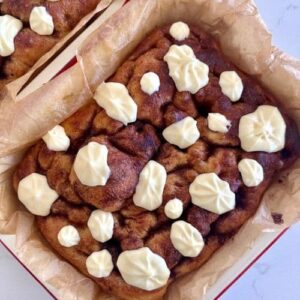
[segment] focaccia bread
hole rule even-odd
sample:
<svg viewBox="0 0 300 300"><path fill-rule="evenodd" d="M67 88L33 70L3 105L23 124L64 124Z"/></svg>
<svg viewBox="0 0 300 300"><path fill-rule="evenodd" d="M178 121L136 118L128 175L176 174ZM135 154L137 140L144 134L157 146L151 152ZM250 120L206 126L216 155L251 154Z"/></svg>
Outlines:
<svg viewBox="0 0 300 300"><path fill-rule="evenodd" d="M123 299L160 299L165 293L169 284L179 277L200 267L254 214L275 174L292 164L300 152L300 139L296 125L278 105L272 95L266 91L253 79L239 70L224 57L213 38L196 27L178 21L172 25L154 30L135 50L108 81L97 88L93 100L61 124L50 131L30 149L14 174L13 184L20 200L37 218L37 225L42 234L56 252L87 276L93 279L102 289Z"/></svg>
<svg viewBox="0 0 300 300"><path fill-rule="evenodd" d="M95 9L100 0L3 0L0 4L0 26L1 30L0 45L0 68L1 72L0 79L0 88L9 82L23 75L47 52L61 39L69 33L85 15Z"/></svg>

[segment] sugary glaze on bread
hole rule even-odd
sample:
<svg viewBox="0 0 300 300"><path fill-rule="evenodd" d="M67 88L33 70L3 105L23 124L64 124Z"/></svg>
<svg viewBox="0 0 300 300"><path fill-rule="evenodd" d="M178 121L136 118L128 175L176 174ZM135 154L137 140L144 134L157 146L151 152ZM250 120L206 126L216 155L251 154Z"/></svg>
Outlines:
<svg viewBox="0 0 300 300"><path fill-rule="evenodd" d="M13 183L16 190L21 179L34 172L46 175L50 187L57 191L59 198L52 206L50 215L46 217L37 217L37 225L44 237L57 252L85 275L90 277L106 291L125 299L161 299L168 286L152 291L146 291L126 284L115 267L110 276L105 278L94 278L88 274L85 264L86 259L91 252L107 249L111 254L115 265L117 258L121 251L135 249L146 246L164 258L171 273L168 284L177 278L198 268L206 262L255 212L274 175L292 163L300 152L300 139L295 123L280 109L287 126L285 149L275 153L257 152L248 153L242 150L238 136L238 125L240 117L254 111L259 105L270 104L278 106L273 96L262 88L257 82L239 70L224 58L215 41L208 35L196 27L190 26L191 32L188 38L181 42L174 40L169 33L169 25L155 30L140 44L109 80L126 85L130 94L138 106L137 121L125 127L121 122L112 119L94 101L85 106L61 124L72 142L67 152L51 152L42 140L30 149L14 175ZM209 66L209 84L193 95L188 92L178 92L168 72L168 67L163 58L172 44L188 44L198 58ZM236 194L236 209L222 215L212 213L192 204L188 187L198 174L214 172L222 179L228 182L232 191ZM71 168L78 149L90 141L95 141L107 146L109 150L108 163L111 169L111 177L105 187L89 187L81 184ZM170 227L173 221L167 218L164 213L164 206L167 201L176 197L183 201L184 211L181 218L194 226L204 236L205 246L202 252L195 258L184 257L174 248L170 239ZM151 158L164 166L167 172L167 180L163 195L163 205L152 213L134 205L132 199L140 171ZM201 133L200 139L189 148L182 150L166 142L162 136L162 130L167 126L187 116L191 116L197 120L197 125ZM94 240L87 227L87 221L91 213L96 207L113 213L115 225L113 239L103 244ZM220 73L227 70L235 70L243 80L244 90L239 102L233 103L222 93L218 82ZM259 162L264 170L264 180L259 186L250 188L244 185L236 164L243 158L252 158ZM82 240L77 246L66 248L60 245L57 239L58 231L67 224L73 224L79 231ZM232 125L228 133L219 133L209 130L206 117L209 112L223 113L231 121ZM140 85L141 76L149 70L158 74L161 82L159 91L149 96L142 91Z"/></svg>

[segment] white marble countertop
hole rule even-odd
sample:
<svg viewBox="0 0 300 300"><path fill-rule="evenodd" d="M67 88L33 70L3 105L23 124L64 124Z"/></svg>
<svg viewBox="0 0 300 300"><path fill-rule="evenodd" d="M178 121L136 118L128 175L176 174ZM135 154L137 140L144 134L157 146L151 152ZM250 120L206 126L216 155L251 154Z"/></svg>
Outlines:
<svg viewBox="0 0 300 300"><path fill-rule="evenodd" d="M299 286L300 278L300 257L299 253L300 245L300 224L297 224L288 230L240 279L221 296L221 300L233 300L237 299L250 300L262 299L265 300L279 300L283 299L292 300L300 300L300 290ZM300 59L300 0L255 0L268 27L273 34L273 43L288 53ZM41 300L53 299L25 270L0 243L0 299L7 300Z"/></svg>

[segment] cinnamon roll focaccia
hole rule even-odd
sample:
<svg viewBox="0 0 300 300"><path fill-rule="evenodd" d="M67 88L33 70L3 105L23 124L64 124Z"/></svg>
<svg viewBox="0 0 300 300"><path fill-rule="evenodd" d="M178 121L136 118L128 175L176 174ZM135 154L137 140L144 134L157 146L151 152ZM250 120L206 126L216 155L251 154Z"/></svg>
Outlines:
<svg viewBox="0 0 300 300"><path fill-rule="evenodd" d="M51 130L29 150L14 174L13 184L20 200L32 214L37 215L37 225L42 234L56 252L87 276L93 279L102 289L123 299L161 299L170 283L179 277L200 267L254 214L274 175L284 168L290 166L300 153L300 140L296 124L277 103L275 98L253 79L241 71L225 58L213 38L198 28L181 22L176 23L154 30L134 51L108 81L99 85L91 102L62 123Z"/></svg>
<svg viewBox="0 0 300 300"><path fill-rule="evenodd" d="M46 53L60 40L68 34L78 23L83 17L95 9L100 0L3 0L0 4L0 26L1 30L0 43L0 88L11 81L23 75Z"/></svg>

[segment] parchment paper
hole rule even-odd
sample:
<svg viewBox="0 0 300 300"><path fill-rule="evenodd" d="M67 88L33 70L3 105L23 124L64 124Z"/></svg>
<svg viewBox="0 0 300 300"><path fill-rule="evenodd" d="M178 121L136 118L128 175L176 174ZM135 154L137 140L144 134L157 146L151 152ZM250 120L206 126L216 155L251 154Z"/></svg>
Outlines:
<svg viewBox="0 0 300 300"><path fill-rule="evenodd" d="M48 60L50 58L62 48L66 43L68 41L96 14L101 11L108 7L113 0L101 0L95 9L87 15L80 20L76 27L57 43L56 43L54 47L40 58L28 72L21 77L13 81L6 85L4 89L1 93L0 99L9 97L14 101L17 94L28 80L34 72L46 63Z"/></svg>
<svg viewBox="0 0 300 300"><path fill-rule="evenodd" d="M278 97L280 102L296 120L300 128L300 61L285 54L272 45L272 39L259 14L252 0L133 0L99 28L83 45L78 54L79 63L54 80L20 102L14 103L7 101L0 102L0 192L0 233L15 233L17 238L17 253L20 258L51 290L60 299L116 299L102 293L96 285L54 254L43 241L37 232L31 215L24 211L12 190L10 181L13 167L20 159L24 150L33 142L56 124L60 122L88 101L95 87L113 73L118 66L141 40L155 27L178 20L181 20L197 24L213 35L219 42L225 54L243 70L254 76ZM291 168L279 175L266 193L260 207L254 217L247 222L233 239L227 243L199 270L186 276L172 284L165 299L179 300L205 299L206 292L222 273L227 270L250 248L255 247L255 240L265 231L274 231L288 227L300 219L300 159ZM274 224L271 213L282 213L284 223L279 225Z"/></svg>

